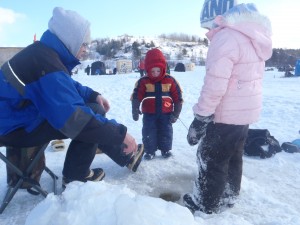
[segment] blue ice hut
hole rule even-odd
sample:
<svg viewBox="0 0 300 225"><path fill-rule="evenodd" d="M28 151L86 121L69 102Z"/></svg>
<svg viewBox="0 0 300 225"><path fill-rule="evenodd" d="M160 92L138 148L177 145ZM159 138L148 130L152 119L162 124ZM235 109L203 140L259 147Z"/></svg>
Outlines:
<svg viewBox="0 0 300 225"><path fill-rule="evenodd" d="M296 62L295 67L295 71L294 75L296 76L300 76L300 60L299 58Z"/></svg>

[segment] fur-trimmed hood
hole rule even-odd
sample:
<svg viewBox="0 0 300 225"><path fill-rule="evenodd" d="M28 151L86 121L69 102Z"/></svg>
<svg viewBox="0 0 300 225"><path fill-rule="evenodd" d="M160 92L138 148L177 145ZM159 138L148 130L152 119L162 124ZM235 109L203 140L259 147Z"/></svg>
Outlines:
<svg viewBox="0 0 300 225"><path fill-rule="evenodd" d="M272 32L271 23L269 19L265 16L259 13L257 9L254 4L239 4L230 9L222 15L217 16L214 21L214 28L209 31L206 35L210 41L214 35L222 29L226 27L237 31L243 34L248 37L251 41L259 57L266 61L272 54L272 42L271 38Z"/></svg>

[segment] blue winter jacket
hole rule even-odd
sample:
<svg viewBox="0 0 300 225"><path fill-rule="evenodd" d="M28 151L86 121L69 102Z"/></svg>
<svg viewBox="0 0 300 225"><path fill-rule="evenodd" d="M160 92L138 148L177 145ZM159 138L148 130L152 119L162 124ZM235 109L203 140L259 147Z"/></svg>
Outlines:
<svg viewBox="0 0 300 225"><path fill-rule="evenodd" d="M97 114L94 114L90 108L86 106L86 103L95 101L99 93L88 87L82 85L71 78L71 70L80 63L68 50L60 40L48 30L43 35L40 41L31 44L13 57L1 67L0 74L0 136L3 136L18 129L24 129L28 132L32 131L43 122L46 120L55 128L71 139L77 138L82 141L112 145L113 144L121 144L125 137L127 128L113 120L109 120Z"/></svg>

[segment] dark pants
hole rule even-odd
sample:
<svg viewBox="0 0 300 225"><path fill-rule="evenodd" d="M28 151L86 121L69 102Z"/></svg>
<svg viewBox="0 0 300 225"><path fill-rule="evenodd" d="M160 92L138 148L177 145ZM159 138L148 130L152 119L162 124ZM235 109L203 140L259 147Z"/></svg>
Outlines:
<svg viewBox="0 0 300 225"><path fill-rule="evenodd" d="M129 162L132 156L132 153L131 153L127 155L123 152L123 148L124 146L115 145L107 146L99 144L98 146L102 151L104 153L116 163L120 166L122 167L126 166Z"/></svg>
<svg viewBox="0 0 300 225"><path fill-rule="evenodd" d="M94 158L97 145L92 143L84 143L73 139L70 144L66 156L64 164L63 175L71 179L81 179L86 176L89 172L89 168ZM56 139L67 139L67 137L59 131L53 128L49 123L45 121L39 126L31 132L27 133L24 129L19 129L8 134L8 135L0 137L0 142L4 143L4 145L19 148L38 146L42 146L44 144Z"/></svg>
<svg viewBox="0 0 300 225"><path fill-rule="evenodd" d="M158 149L164 152L168 151L172 149L173 129L172 124L170 121L170 113L166 114L144 114L143 117L143 125L142 132L144 148L146 153L153 154Z"/></svg>
<svg viewBox="0 0 300 225"><path fill-rule="evenodd" d="M143 77L145 73L145 70L144 69L140 69L139 71L140 73L140 77Z"/></svg>
<svg viewBox="0 0 300 225"><path fill-rule="evenodd" d="M90 166L95 156L96 150L99 144L95 143L87 143L79 141L75 137L71 142L67 151L66 157L64 162L63 175L71 179L81 179L85 177L89 174ZM30 133L28 133L23 129L19 129L10 133L5 136L0 136L0 142L6 146L10 146L20 148L38 146L42 145L56 139L67 139L67 137L59 131L53 128L47 121L43 123ZM113 146L105 146L105 153L121 166L126 166L131 156L132 155L124 155L122 149L123 151L123 146ZM94 112L100 114L105 115L105 112L103 108L97 104L93 103L88 105Z"/></svg>
<svg viewBox="0 0 300 225"><path fill-rule="evenodd" d="M120 166L122 167L126 166L129 162L132 156L132 154L127 154L127 155L123 152L124 146L125 145L104 145L98 144L98 148L104 153L108 156L116 163ZM101 114L103 117L106 114L104 108L97 104L89 104L89 107L97 114Z"/></svg>
<svg viewBox="0 0 300 225"><path fill-rule="evenodd" d="M198 148L197 157L199 168L199 175L195 185L197 190L198 196L194 196L198 201L200 208L202 208L206 211L216 211L220 205L223 198L234 198L239 195L241 184L243 160L242 160L244 143L247 137L248 129L248 125L230 125L212 122L208 124L206 135L203 139Z"/></svg>

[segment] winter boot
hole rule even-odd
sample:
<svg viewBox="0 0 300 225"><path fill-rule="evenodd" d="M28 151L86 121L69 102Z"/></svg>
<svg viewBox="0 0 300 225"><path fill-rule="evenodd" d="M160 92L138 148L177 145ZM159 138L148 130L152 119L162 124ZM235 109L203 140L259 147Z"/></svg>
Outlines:
<svg viewBox="0 0 300 225"><path fill-rule="evenodd" d="M63 188L66 188L66 185L71 182L74 181L79 181L83 182L92 181L101 181L105 176L105 174L102 168L94 168L96 169L91 169L89 175L82 179L71 179L64 177L63 178L62 184Z"/></svg>
<svg viewBox="0 0 300 225"><path fill-rule="evenodd" d="M161 151L161 154L163 158L168 158L172 156L172 155L171 151Z"/></svg>
<svg viewBox="0 0 300 225"><path fill-rule="evenodd" d="M151 160L155 157L155 153L146 153L144 157L145 160Z"/></svg>
<svg viewBox="0 0 300 225"><path fill-rule="evenodd" d="M214 212L211 210L206 210L202 207L199 206L194 202L192 194L185 194L183 197L183 201L185 206L193 213L196 211L200 211L207 214L211 214Z"/></svg>
<svg viewBox="0 0 300 225"><path fill-rule="evenodd" d="M138 147L137 151L134 153L129 162L126 167L134 172L136 172L139 165L140 165L144 152L144 148L143 144L139 144Z"/></svg>
<svg viewBox="0 0 300 225"><path fill-rule="evenodd" d="M200 207L196 205L196 204L193 199L192 194L185 194L183 197L183 202L186 207L193 213L196 211L199 211L200 209Z"/></svg>
<svg viewBox="0 0 300 225"><path fill-rule="evenodd" d="M219 206L225 208L223 207L228 208L233 208L239 194L238 193L234 193L231 191L230 190L228 194L228 191L225 191L223 194L222 199L221 197Z"/></svg>

